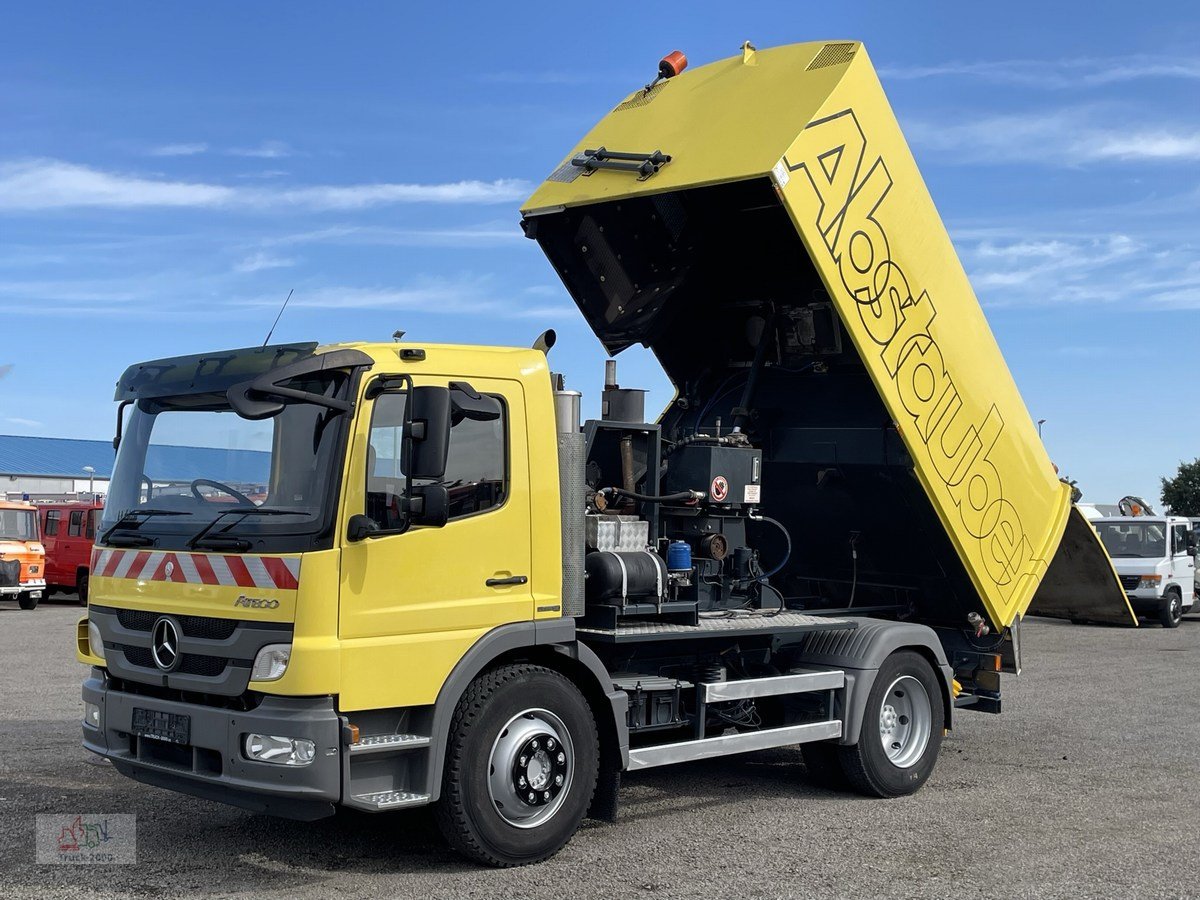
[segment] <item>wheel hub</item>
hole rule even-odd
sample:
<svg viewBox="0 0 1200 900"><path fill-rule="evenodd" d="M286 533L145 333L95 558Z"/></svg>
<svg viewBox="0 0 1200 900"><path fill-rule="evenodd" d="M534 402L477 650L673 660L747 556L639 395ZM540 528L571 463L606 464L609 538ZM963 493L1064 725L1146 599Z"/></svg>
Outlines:
<svg viewBox="0 0 1200 900"><path fill-rule="evenodd" d="M520 828L532 828L544 823L558 811L567 795L573 775L573 748L569 734L562 720L548 710L527 710L511 718L495 740L489 762L488 783L489 794L496 810L507 823Z"/></svg>
<svg viewBox="0 0 1200 900"><path fill-rule="evenodd" d="M928 744L932 729L932 712L928 693L918 679L909 675L903 675L893 681L884 696L879 715L879 730L882 747L888 759L899 768L908 768L914 765L921 759Z"/></svg>
<svg viewBox="0 0 1200 900"><path fill-rule="evenodd" d="M567 769L566 755L559 743L551 734L541 733L529 739L521 748L512 770L514 787L519 798L530 805L537 806L549 803L558 795L566 781Z"/></svg>

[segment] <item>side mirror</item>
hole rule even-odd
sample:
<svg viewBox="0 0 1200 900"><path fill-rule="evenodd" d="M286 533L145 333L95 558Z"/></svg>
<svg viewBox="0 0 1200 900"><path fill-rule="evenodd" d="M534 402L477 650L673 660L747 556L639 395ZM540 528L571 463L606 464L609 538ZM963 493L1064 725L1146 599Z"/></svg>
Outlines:
<svg viewBox="0 0 1200 900"><path fill-rule="evenodd" d="M410 479L423 480L437 480L444 477L447 461L451 423L451 402L450 391L446 388L424 386L411 389L410 412L404 427L403 442L403 469Z"/></svg>
<svg viewBox="0 0 1200 900"><path fill-rule="evenodd" d="M457 424L465 419L476 421L494 421L500 417L501 411L499 402L493 398L478 393L467 382L450 382L449 387L451 410L451 424Z"/></svg>
<svg viewBox="0 0 1200 900"><path fill-rule="evenodd" d="M448 521L449 496L447 487L440 484L414 486L412 490L413 494L410 504L411 513L410 524L431 527L444 527Z"/></svg>
<svg viewBox="0 0 1200 900"><path fill-rule="evenodd" d="M368 516L363 514L356 514L349 519L347 526L347 539L352 542L360 541L368 537L370 534L379 530L379 525L372 519Z"/></svg>

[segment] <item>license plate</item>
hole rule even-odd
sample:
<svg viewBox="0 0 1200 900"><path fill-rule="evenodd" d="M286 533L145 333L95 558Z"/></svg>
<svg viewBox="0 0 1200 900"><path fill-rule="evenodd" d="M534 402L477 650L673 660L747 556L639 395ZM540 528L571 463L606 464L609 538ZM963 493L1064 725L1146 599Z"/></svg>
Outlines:
<svg viewBox="0 0 1200 900"><path fill-rule="evenodd" d="M190 737L190 716L139 708L134 708L131 729L138 736L179 744L188 744Z"/></svg>

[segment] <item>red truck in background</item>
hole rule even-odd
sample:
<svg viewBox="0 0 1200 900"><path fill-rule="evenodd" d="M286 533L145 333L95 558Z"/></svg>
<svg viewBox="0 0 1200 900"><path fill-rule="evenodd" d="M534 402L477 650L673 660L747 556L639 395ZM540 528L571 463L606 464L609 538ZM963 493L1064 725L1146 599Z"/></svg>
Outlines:
<svg viewBox="0 0 1200 900"><path fill-rule="evenodd" d="M56 591L61 592L77 591L80 605L86 605L90 575L90 561L94 542L103 507L102 502L82 500L38 503L38 511L42 540L46 553L45 568L48 596Z"/></svg>

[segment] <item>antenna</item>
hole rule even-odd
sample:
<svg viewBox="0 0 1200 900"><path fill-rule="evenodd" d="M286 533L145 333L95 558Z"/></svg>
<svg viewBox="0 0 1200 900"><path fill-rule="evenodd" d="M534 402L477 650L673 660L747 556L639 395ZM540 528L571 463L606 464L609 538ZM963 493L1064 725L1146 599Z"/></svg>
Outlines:
<svg viewBox="0 0 1200 900"><path fill-rule="evenodd" d="M264 348L268 344L270 339L273 334L274 330L287 306L293 293L294 289L290 289L288 294L267 335L263 343Z"/></svg>

